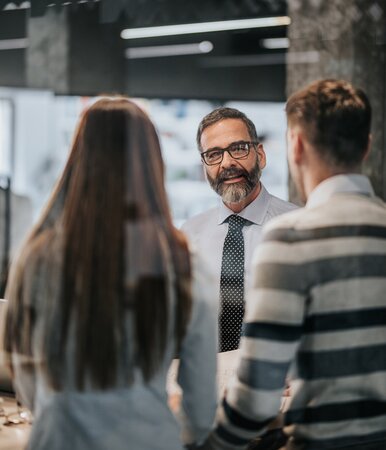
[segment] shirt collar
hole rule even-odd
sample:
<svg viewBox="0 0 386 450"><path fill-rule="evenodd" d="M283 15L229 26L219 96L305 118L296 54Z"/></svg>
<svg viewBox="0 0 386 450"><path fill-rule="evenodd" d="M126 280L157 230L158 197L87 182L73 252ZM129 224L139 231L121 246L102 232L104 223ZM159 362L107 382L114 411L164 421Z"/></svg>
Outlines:
<svg viewBox="0 0 386 450"><path fill-rule="evenodd" d="M255 224L262 224L265 216L267 212L270 198L270 196L268 192L265 188L261 182L261 189L257 197L238 214L240 216ZM219 208L218 221L219 225L225 222L230 215L235 214L232 210L227 207L222 201Z"/></svg>
<svg viewBox="0 0 386 450"><path fill-rule="evenodd" d="M315 187L309 196L306 204L306 208L312 208L328 201L332 195L340 193L347 193L367 195L372 197L375 195L373 189L369 180L366 176L358 174L344 174L333 176L325 180Z"/></svg>

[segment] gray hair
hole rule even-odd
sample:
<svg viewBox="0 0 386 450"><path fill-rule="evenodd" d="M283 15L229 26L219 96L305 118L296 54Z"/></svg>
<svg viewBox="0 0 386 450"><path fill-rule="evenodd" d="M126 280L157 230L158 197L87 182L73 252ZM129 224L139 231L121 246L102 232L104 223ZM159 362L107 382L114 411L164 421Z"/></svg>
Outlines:
<svg viewBox="0 0 386 450"><path fill-rule="evenodd" d="M243 113L237 109L226 107L219 107L214 110L205 116L201 121L198 128L196 139L199 151L201 152L203 150L201 144L201 137L204 130L208 127L216 123L225 119L238 119L242 121L246 126L249 134L252 141L258 142L258 138L255 126L251 120Z"/></svg>

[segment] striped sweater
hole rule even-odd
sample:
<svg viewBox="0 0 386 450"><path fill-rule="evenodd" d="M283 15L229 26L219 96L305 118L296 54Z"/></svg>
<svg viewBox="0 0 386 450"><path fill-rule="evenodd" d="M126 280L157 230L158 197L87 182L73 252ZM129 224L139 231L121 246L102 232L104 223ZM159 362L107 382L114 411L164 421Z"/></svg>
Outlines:
<svg viewBox="0 0 386 450"><path fill-rule="evenodd" d="M277 416L286 378L291 378L291 404L284 417L285 425L284 430L290 437L288 449L336 449L349 445L359 445L371 442L380 442L380 448L386 448L386 205L378 199L356 193L332 194L326 202L289 213L273 220L266 228L263 240L255 255L253 268L254 278L253 287L247 298L244 332L241 342L241 353L237 375L230 385L218 412L216 427L210 438L211 446L216 449L244 449L249 440L264 432L268 423Z"/></svg>

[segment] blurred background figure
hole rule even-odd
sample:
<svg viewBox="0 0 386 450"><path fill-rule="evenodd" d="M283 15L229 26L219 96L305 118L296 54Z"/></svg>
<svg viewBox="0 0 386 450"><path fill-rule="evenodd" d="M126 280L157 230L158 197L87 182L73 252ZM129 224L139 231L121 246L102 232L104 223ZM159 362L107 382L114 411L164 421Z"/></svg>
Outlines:
<svg viewBox="0 0 386 450"><path fill-rule="evenodd" d="M8 309L3 315L4 343L17 392L22 402L35 412L35 420L28 449L127 449L182 449L178 425L167 405L166 376L171 360L177 355L180 359L178 380L183 390L182 404L192 441L201 442L210 430L215 410L215 388L217 313L203 263L191 260L184 236L173 227L164 185L164 169L157 135L147 115L133 103L122 97L101 99L85 111L78 127L66 167L44 211L12 266L6 294Z"/></svg>

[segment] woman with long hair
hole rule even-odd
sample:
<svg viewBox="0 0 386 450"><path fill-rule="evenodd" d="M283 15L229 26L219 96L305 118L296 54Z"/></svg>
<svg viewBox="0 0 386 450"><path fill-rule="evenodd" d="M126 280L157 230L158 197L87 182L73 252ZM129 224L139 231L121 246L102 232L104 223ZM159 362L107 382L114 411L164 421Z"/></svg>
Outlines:
<svg viewBox="0 0 386 450"><path fill-rule="evenodd" d="M82 115L65 169L41 217L12 266L6 294L8 305L3 326L4 348L19 397L34 413L34 423L28 448L35 450L74 450L181 449L180 429L168 406L165 386L168 367L175 356L180 359L178 379L183 391L182 406L192 440L203 441L210 429L215 411L216 393L215 382L217 314L209 281L203 264L190 256L185 238L172 224L164 183L164 170L158 138L151 121L140 108L126 98L101 98Z"/></svg>

